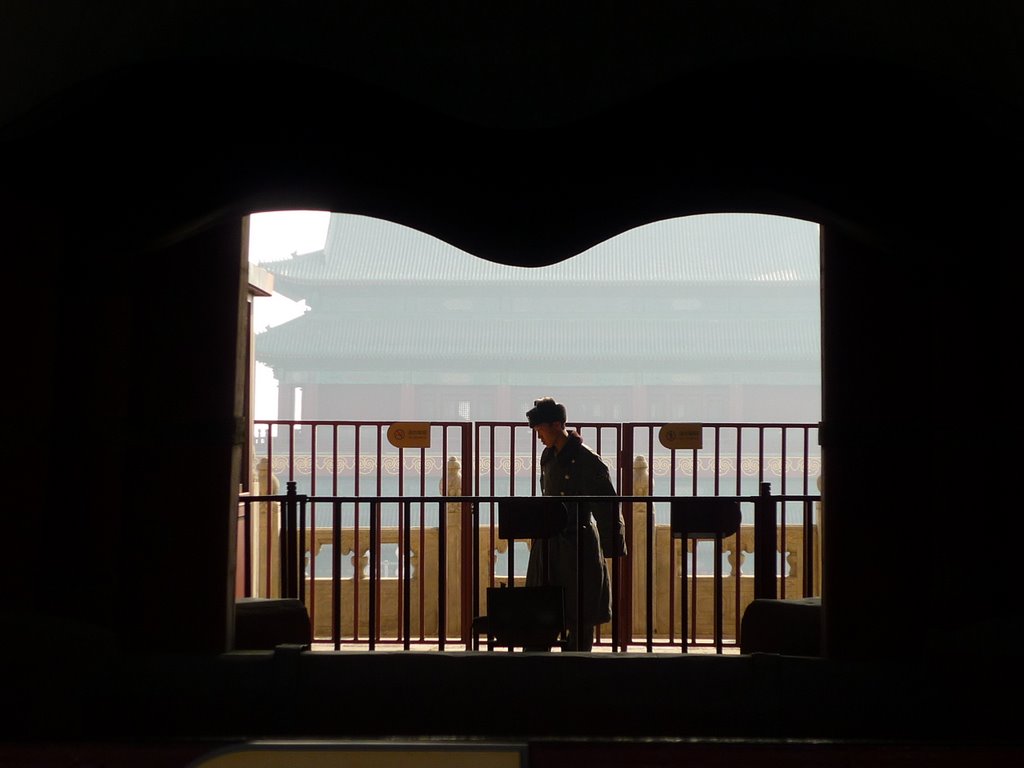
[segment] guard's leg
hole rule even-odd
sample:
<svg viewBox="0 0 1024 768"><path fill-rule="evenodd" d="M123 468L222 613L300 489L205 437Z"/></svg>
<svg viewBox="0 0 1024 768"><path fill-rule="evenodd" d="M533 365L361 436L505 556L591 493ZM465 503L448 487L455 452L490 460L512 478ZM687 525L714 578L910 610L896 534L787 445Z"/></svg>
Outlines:
<svg viewBox="0 0 1024 768"><path fill-rule="evenodd" d="M592 650L594 639L594 625L583 625L582 632L577 632L576 627L570 626L566 644L566 650L588 652Z"/></svg>

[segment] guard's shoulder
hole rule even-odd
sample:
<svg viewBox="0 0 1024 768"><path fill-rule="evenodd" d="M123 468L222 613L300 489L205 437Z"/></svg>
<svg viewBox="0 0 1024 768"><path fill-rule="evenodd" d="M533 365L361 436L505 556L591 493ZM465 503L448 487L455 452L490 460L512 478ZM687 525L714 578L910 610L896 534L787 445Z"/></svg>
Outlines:
<svg viewBox="0 0 1024 768"><path fill-rule="evenodd" d="M602 468L607 471L607 467L600 455L584 443L580 443L579 448L579 455L586 458L587 462L595 467L600 469Z"/></svg>

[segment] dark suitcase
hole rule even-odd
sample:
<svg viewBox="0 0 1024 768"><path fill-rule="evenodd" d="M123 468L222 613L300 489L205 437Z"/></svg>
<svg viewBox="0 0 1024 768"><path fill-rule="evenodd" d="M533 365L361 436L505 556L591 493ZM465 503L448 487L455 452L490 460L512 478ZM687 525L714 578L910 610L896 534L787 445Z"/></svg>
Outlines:
<svg viewBox="0 0 1024 768"><path fill-rule="evenodd" d="M487 612L481 628L487 633L489 648L500 647L546 650L561 643L561 635L564 625L563 589L559 586L542 586L538 587L496 587L487 589Z"/></svg>

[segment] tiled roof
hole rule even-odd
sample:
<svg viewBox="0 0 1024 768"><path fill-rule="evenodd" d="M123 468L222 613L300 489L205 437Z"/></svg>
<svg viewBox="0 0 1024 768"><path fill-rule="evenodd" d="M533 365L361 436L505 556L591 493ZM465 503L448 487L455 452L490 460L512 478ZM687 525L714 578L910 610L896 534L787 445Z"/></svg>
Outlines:
<svg viewBox="0 0 1024 768"><path fill-rule="evenodd" d="M665 220L633 229L555 265L532 268L503 265L478 258L434 237L401 225L359 215L334 213L331 218L324 250L260 264L275 275L278 290L287 294L289 287L340 282L424 281L429 282L520 282L543 281L631 283L648 281L721 282L766 282L818 281L819 269L818 224L777 216L754 214L711 214Z"/></svg>
<svg viewBox="0 0 1024 768"><path fill-rule="evenodd" d="M256 346L258 360L275 366L289 361L334 359L344 364L345 359L454 360L497 358L502 366L515 359L603 360L721 360L817 360L819 345L818 324L797 319L664 319L611 317L593 320L572 320L554 324L546 318L489 319L480 317L473 321L448 317L363 318L322 315L312 312L258 334Z"/></svg>

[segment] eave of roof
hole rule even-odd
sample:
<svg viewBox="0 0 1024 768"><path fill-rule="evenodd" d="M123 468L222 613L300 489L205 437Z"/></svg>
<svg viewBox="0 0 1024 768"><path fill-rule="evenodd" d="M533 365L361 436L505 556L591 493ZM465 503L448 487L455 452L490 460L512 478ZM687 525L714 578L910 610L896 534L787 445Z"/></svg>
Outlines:
<svg viewBox="0 0 1024 768"><path fill-rule="evenodd" d="M279 292L301 292L302 288L354 282L478 282L521 283L558 282L573 283L600 282L625 283L674 281L693 282L783 283L819 280L819 239L818 224L776 216L745 214L710 214L656 222L617 236L565 261L545 267L528 268L498 264L479 258L414 229L368 217L349 214L332 214L325 249L260 264L274 275Z"/></svg>
<svg viewBox="0 0 1024 768"><path fill-rule="evenodd" d="M468 323L464 317L425 318L421 317L341 318L310 313L256 335L255 353L258 361L277 366L291 360L343 361L347 359L459 361L469 359L493 359L506 366L509 360L552 359L567 361L586 359L643 360L679 360L682 366L687 359L744 360L818 359L819 330L816 324L797 319L697 319L690 317L674 320L608 317L591 320L571 320L555 324L544 318L486 319Z"/></svg>

